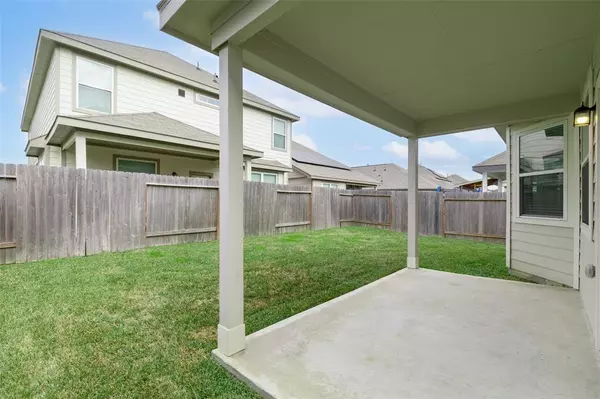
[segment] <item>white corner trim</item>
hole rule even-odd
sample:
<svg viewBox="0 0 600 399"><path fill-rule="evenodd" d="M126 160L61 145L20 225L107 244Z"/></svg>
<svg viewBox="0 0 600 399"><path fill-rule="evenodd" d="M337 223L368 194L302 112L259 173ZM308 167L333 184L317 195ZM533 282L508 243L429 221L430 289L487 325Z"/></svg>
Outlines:
<svg viewBox="0 0 600 399"><path fill-rule="evenodd" d="M412 269L418 269L419 267L419 258L417 257L407 257L407 268Z"/></svg>

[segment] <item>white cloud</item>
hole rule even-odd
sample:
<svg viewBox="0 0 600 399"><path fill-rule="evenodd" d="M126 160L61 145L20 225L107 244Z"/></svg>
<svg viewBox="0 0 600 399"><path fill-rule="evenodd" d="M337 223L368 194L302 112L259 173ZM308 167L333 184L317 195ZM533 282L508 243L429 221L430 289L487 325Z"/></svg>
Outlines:
<svg viewBox="0 0 600 399"><path fill-rule="evenodd" d="M143 19L150 22L155 28L158 28L160 23L159 18L159 12L156 10L150 10L152 9L144 11L143 15Z"/></svg>
<svg viewBox="0 0 600 399"><path fill-rule="evenodd" d="M382 149L385 151L390 152L395 155L399 158L404 160L408 158L408 147L406 144L402 144L396 141L393 141L383 146Z"/></svg>
<svg viewBox="0 0 600 399"><path fill-rule="evenodd" d="M311 149L317 151L317 147L315 142L308 135L300 133L300 134L296 133L293 133L293 141L294 141Z"/></svg>
<svg viewBox="0 0 600 399"><path fill-rule="evenodd" d="M252 72L245 70L244 79L244 88L252 93L273 103L278 106L298 115L302 118L316 117L320 118L342 116L345 114L327 105L310 98Z"/></svg>
<svg viewBox="0 0 600 399"><path fill-rule="evenodd" d="M483 129L466 132L457 133L453 135L453 136L462 140L466 140L472 143L502 143L503 141L495 129L491 128L486 128L488 129Z"/></svg>
<svg viewBox="0 0 600 399"><path fill-rule="evenodd" d="M6 86L4 86L0 81L0 93L2 93L6 91Z"/></svg>
<svg viewBox="0 0 600 399"><path fill-rule="evenodd" d="M421 159L432 161L453 161L462 158L462 155L447 143L445 141L437 140L431 141L421 140L419 143L419 155ZM387 144L382 147L383 150L394 154L399 158L404 160L408 158L408 145L395 141L394 141Z"/></svg>

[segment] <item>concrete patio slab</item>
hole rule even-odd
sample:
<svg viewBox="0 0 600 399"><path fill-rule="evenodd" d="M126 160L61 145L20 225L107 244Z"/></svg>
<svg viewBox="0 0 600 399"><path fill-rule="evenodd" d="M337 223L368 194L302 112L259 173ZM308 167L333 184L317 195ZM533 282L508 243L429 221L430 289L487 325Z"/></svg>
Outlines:
<svg viewBox="0 0 600 399"><path fill-rule="evenodd" d="M215 357L236 375L250 384L264 396L278 398L504 398L543 399L554 398L591 399L600 397L600 372L578 292L569 289L467 276L421 269L401 271L248 336L246 350L228 358L215 351Z"/></svg>

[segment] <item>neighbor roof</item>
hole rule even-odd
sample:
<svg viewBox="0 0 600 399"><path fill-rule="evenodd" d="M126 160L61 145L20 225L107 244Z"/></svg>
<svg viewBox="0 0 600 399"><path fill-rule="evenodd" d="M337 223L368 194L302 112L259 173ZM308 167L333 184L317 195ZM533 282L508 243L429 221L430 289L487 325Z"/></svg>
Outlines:
<svg viewBox="0 0 600 399"><path fill-rule="evenodd" d="M122 114L87 116L58 116L56 125L77 127L88 130L100 129L109 133L125 135L140 138L154 139L174 144L192 145L219 151L219 137L213 134L155 112L148 113ZM263 153L244 145L244 151L248 155L261 157ZM54 137L55 130L48 142L59 144L65 139L64 134L59 137ZM111 131L109 127L119 128L126 130ZM158 134L154 138L145 136L149 133ZM87 124L83 125L76 124L78 121ZM179 142L173 139L184 139Z"/></svg>
<svg viewBox="0 0 600 399"><path fill-rule="evenodd" d="M473 165L472 170L477 173L492 172L505 172L506 168L507 158L507 151L503 151L477 164Z"/></svg>
<svg viewBox="0 0 600 399"><path fill-rule="evenodd" d="M468 180L459 175L455 174L454 174L447 176L447 179L452 182L455 186L459 186L459 185L464 183L468 181Z"/></svg>
<svg viewBox="0 0 600 399"><path fill-rule="evenodd" d="M373 186L377 185L377 181L359 172L353 170L347 166L339 162L327 157L320 153L296 142L292 141L292 152L293 168L313 179L318 179L351 183Z"/></svg>
<svg viewBox="0 0 600 399"><path fill-rule="evenodd" d="M83 51L94 53L103 57L138 68L165 78L183 83L214 94L218 94L219 85L213 74L199 68L192 64L165 51L158 50L112 41L68 33L45 30L41 29L38 44L21 127L23 131L27 131L40 93L49 63L49 59L38 62L38 57L52 57L52 52L49 45L56 43L63 45L77 48ZM245 90L243 94L245 104L282 116L294 121L300 120L298 116L263 99Z"/></svg>
<svg viewBox="0 0 600 399"><path fill-rule="evenodd" d="M358 171L377 180L378 184L378 189L405 190L408 188L408 170L393 163L387 163L389 164L368 165L352 167L352 170ZM456 186L452 182L442 175L419 164L419 189L424 190L435 190L438 186L446 190L452 189Z"/></svg>

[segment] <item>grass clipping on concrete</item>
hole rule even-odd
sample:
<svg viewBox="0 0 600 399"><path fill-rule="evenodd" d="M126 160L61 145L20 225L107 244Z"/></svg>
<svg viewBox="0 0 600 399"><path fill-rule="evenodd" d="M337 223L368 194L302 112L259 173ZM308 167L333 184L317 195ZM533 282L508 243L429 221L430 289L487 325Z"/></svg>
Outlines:
<svg viewBox="0 0 600 399"><path fill-rule="evenodd" d="M216 326L218 322L218 242L152 248L122 253L111 253L81 258L62 259L25 264L0 266L0 397L145 397L149 398L208 397L243 398L257 396L213 361L209 353L216 347ZM246 326L248 334L378 279L404 267L406 256L406 235L385 230L353 227L264 237L250 237L245 240L245 296ZM423 236L420 241L421 266L444 271L507 279L512 279L505 268L505 248L501 245Z"/></svg>

